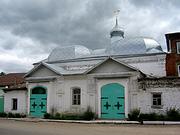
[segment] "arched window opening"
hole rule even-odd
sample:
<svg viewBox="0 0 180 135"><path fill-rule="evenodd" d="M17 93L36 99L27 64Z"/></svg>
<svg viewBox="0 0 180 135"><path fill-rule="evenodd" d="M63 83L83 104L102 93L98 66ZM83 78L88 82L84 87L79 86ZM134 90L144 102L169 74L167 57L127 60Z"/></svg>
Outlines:
<svg viewBox="0 0 180 135"><path fill-rule="evenodd" d="M46 89L42 87L36 87L32 89L32 94L46 94Z"/></svg>
<svg viewBox="0 0 180 135"><path fill-rule="evenodd" d="M72 91L72 105L80 105L81 103L81 89L79 88L73 88Z"/></svg>

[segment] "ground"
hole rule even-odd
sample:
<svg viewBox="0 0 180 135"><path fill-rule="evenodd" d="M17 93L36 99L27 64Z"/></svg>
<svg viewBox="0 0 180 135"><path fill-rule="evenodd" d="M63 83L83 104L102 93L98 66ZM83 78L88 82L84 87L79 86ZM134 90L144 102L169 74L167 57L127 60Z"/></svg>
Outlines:
<svg viewBox="0 0 180 135"><path fill-rule="evenodd" d="M26 122L10 120L4 120L0 119L0 135L121 135L119 134L128 135L179 135L180 131L180 125L130 125L120 125L100 124L79 124L67 123L47 122Z"/></svg>

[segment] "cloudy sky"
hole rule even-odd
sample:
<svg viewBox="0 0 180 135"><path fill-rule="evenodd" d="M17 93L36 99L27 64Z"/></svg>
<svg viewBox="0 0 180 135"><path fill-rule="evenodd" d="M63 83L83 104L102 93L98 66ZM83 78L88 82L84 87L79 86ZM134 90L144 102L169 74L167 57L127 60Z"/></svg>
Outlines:
<svg viewBox="0 0 180 135"><path fill-rule="evenodd" d="M158 41L162 46L165 51L166 49L164 34L170 32L175 32L180 31L180 0L0 0L0 72L25 72L31 69L33 63L46 58L53 48L72 44L80 44L92 49L102 48L109 43L109 33L114 25L115 21L113 14L113 10L120 9L119 24L125 29L125 36L132 37L142 36L151 37Z"/></svg>

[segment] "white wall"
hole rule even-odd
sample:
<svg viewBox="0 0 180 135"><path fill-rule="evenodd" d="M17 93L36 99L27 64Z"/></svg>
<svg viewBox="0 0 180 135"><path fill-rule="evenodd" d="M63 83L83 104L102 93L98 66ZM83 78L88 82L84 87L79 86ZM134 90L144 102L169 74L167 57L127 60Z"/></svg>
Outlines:
<svg viewBox="0 0 180 135"><path fill-rule="evenodd" d="M73 76L67 76L69 77L62 78L60 77L53 81L48 82L30 83L27 84L28 88L28 95L30 98L30 90L35 87L38 86L43 86L47 88L47 112L51 112L53 108L54 109L58 112L81 112L86 110L88 105L88 101L87 99L89 98L87 92L87 81L86 77L82 76L77 76L71 77ZM77 87L81 88L81 105L75 106L76 105L72 105L72 95L71 90L73 87ZM28 99L28 113L29 111L29 97Z"/></svg>
<svg viewBox="0 0 180 135"><path fill-rule="evenodd" d="M87 93L87 77L83 76L76 76L72 77L65 77L64 82L64 101L63 105L64 111L71 112L82 112L86 110L88 105L88 100L87 100L89 95ZM72 89L73 87L77 87L81 88L81 105L72 105Z"/></svg>
<svg viewBox="0 0 180 135"><path fill-rule="evenodd" d="M4 110L5 112L20 113L26 113L27 111L27 91L23 90L13 90L15 91L10 91L4 94ZM12 100L13 98L17 98L18 99L18 103L17 110L12 110Z"/></svg>
<svg viewBox="0 0 180 135"><path fill-rule="evenodd" d="M154 112L161 113L165 113L167 109L174 108L180 109L180 88L150 88L152 89L148 89L145 91L141 90L141 91L137 93L137 98L138 104L137 108L138 108L142 111L140 112L147 113ZM158 92L162 93L162 108L160 109L155 109L151 107L152 105L152 93L155 93L153 92Z"/></svg>
<svg viewBox="0 0 180 135"><path fill-rule="evenodd" d="M166 76L165 62L166 58L166 54L158 54L160 55L155 55L139 57L131 57L118 59L140 70L144 73L149 75L158 76Z"/></svg>

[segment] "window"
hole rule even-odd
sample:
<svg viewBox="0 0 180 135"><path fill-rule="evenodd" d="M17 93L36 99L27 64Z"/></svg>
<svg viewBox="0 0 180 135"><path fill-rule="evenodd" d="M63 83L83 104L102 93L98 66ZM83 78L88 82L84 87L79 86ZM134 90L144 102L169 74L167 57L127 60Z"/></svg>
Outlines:
<svg viewBox="0 0 180 135"><path fill-rule="evenodd" d="M81 101L81 92L80 88L73 88L72 91L72 105L80 105Z"/></svg>
<svg viewBox="0 0 180 135"><path fill-rule="evenodd" d="M160 107L161 109L162 104L162 100L161 102L162 98L161 95L163 94L160 93L152 93L152 107Z"/></svg>
<svg viewBox="0 0 180 135"><path fill-rule="evenodd" d="M171 40L169 40L169 47L168 45L169 49L168 51L171 53L172 51L171 44Z"/></svg>
<svg viewBox="0 0 180 135"><path fill-rule="evenodd" d="M12 110L17 110L18 101L17 98L13 98L12 101Z"/></svg>
<svg viewBox="0 0 180 135"><path fill-rule="evenodd" d="M176 42L177 50L177 54L180 54L180 42Z"/></svg>
<svg viewBox="0 0 180 135"><path fill-rule="evenodd" d="M180 78L180 65L178 65L177 68L178 75Z"/></svg>

